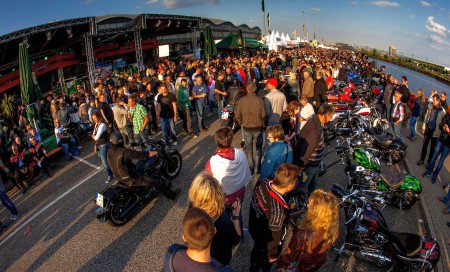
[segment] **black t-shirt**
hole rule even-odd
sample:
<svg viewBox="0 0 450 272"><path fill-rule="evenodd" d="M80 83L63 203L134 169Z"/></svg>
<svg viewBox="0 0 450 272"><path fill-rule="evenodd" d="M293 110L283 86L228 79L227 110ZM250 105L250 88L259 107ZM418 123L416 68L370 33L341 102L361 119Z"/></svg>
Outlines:
<svg viewBox="0 0 450 272"><path fill-rule="evenodd" d="M240 241L240 237L237 233L233 223L229 215L224 211L217 219L214 223L216 229L216 233L212 241L211 248L211 257L217 260L222 264L227 265L230 263L232 256L232 247L237 245Z"/></svg>
<svg viewBox="0 0 450 272"><path fill-rule="evenodd" d="M159 103L161 107L160 116L162 118L173 118L174 116L173 104L171 103L176 103L176 99L174 95L171 93L167 93L166 95L160 94L157 99L157 103Z"/></svg>
<svg viewBox="0 0 450 272"><path fill-rule="evenodd" d="M204 263L193 260L187 255L187 249L180 249L174 254L173 259L173 267L176 272L190 271L203 272L213 272L220 271L224 266L212 258L210 263Z"/></svg>
<svg viewBox="0 0 450 272"><path fill-rule="evenodd" d="M216 80L215 89L216 89L222 92L226 91L225 80L218 80L217 82ZM214 99L215 101L219 101L223 99L223 95L215 92L214 95Z"/></svg>

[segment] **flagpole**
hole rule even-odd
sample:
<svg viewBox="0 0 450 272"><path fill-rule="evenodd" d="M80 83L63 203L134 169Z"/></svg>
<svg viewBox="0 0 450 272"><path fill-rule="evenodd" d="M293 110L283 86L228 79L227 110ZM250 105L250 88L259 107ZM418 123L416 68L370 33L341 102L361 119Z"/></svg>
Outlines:
<svg viewBox="0 0 450 272"><path fill-rule="evenodd" d="M262 33L262 38L265 37L267 32L266 31L265 15L265 7L264 0L262 0L261 5L262 3L262 22L263 26Z"/></svg>

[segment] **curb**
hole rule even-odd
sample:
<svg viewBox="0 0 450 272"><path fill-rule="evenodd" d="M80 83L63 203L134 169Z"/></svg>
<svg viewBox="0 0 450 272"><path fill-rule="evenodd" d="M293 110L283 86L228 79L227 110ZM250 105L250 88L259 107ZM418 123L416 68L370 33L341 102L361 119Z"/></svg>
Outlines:
<svg viewBox="0 0 450 272"><path fill-rule="evenodd" d="M432 238L437 239L437 234L433 226L431 214L429 213L429 209L428 204L424 201L422 201L422 196L419 202L419 206L421 211L425 216L424 220L426 229L429 234ZM407 170L408 174L412 174L411 168L412 170L411 163L407 157L405 157L404 162L405 169ZM445 271L442 259L441 258L434 269L434 271Z"/></svg>

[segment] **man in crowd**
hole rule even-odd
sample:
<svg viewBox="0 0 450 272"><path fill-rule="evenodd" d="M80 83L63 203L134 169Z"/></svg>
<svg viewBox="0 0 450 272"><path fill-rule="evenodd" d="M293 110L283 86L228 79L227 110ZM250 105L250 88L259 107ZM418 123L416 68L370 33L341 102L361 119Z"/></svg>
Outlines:
<svg viewBox="0 0 450 272"><path fill-rule="evenodd" d="M113 113L114 115L114 119L120 132L124 138L124 140L126 144L130 144L133 142L133 138L132 133L128 124L129 121L127 117L128 117L128 112L129 106L125 103L123 98L122 97L118 97L115 104L112 108Z"/></svg>
<svg viewBox="0 0 450 272"><path fill-rule="evenodd" d="M110 105L106 102L106 96L105 92L101 92L98 96L98 104L97 108L101 115L102 115L103 121L106 125L108 134L111 134L115 129L114 118L114 114L112 110Z"/></svg>
<svg viewBox="0 0 450 272"><path fill-rule="evenodd" d="M147 110L141 105L137 103L137 96L138 95L134 94L129 97L128 102L129 107L128 114L128 118L133 124L134 141L139 144L143 142L147 141L147 133L146 128L149 121L149 118L147 114Z"/></svg>
<svg viewBox="0 0 450 272"><path fill-rule="evenodd" d="M285 222L288 213L289 207L283 196L294 188L299 173L296 166L287 163L280 165L273 180L269 180L265 183L258 183L253 192L252 200L250 205L249 226L249 231L254 243L250 258L250 267L249 271L253 272L266 271L270 271L272 265L277 259L280 253L283 241L283 235L285 231Z"/></svg>
<svg viewBox="0 0 450 272"><path fill-rule="evenodd" d="M30 136L30 144L29 151L30 155L40 171L44 172L47 176L47 177L51 177L51 176L48 170L48 164L47 162L48 158L47 153L41 141L36 140L36 138L32 136L31 138Z"/></svg>
<svg viewBox="0 0 450 272"><path fill-rule="evenodd" d="M19 213L16 208L14 204L8 196L2 180L2 176L0 174L0 200L3 205L10 211L11 215L10 220L15 221L19 217ZM6 167L6 166L0 158L0 168L7 174L9 174L10 169ZM0 232L1 234L2 225L0 221Z"/></svg>
<svg viewBox="0 0 450 272"><path fill-rule="evenodd" d="M264 103L264 101L255 94L256 88L256 83L250 83L247 87L248 94L240 99L235 112L236 121L240 124L243 130L246 147L246 154L251 174L261 172L261 163L263 140L263 130L265 126L266 113ZM254 144L256 147L256 169L255 166L255 161L253 151Z"/></svg>
<svg viewBox="0 0 450 272"><path fill-rule="evenodd" d="M401 102L405 104L405 106L407 102L408 103L410 95L410 91L407 85L407 78L406 76L402 76L401 79L401 84L398 90L401 94L402 95L401 100Z"/></svg>
<svg viewBox="0 0 450 272"><path fill-rule="evenodd" d="M204 114L206 106L207 94L207 88L204 87L202 76L198 74L195 78L195 84L192 90L192 95L194 99L195 107L197 112L198 128L199 132L206 132L207 128L204 123Z"/></svg>
<svg viewBox="0 0 450 272"><path fill-rule="evenodd" d="M12 152L10 159L11 167L14 172L14 178L16 185L22 192L24 194L26 193L27 189L24 183L26 179L28 186L32 185L33 175L34 177L34 171L33 167L29 167L30 162L25 154L26 150L19 150L19 146L14 143L11 148Z"/></svg>
<svg viewBox="0 0 450 272"><path fill-rule="evenodd" d="M190 94L190 92L188 86L188 81L187 83L188 78L182 78L179 86L178 89L177 101L181 111L183 114L180 116L184 117L183 124L185 130L191 137L196 138L197 136L194 132L192 128L191 111L190 113L191 102L193 98Z"/></svg>
<svg viewBox="0 0 450 272"><path fill-rule="evenodd" d="M304 80L302 88L302 95L304 95L308 98L308 102L312 103L313 102L314 92L314 82L312 78L308 69L304 69L303 72Z"/></svg>
<svg viewBox="0 0 450 272"><path fill-rule="evenodd" d="M161 127L163 133L167 144L170 145L170 139L172 139L174 145L177 146L177 138L175 130L175 122L177 122L177 110L176 99L173 93L169 92L166 84L161 84L158 89L158 91L160 94L157 99L157 103L156 112L160 119Z"/></svg>
<svg viewBox="0 0 450 272"><path fill-rule="evenodd" d="M217 104L218 110L218 117L220 120L222 112L222 111L224 107L224 99L227 95L226 83L225 78L225 72L223 71L219 71L217 80L215 81L214 100Z"/></svg>
<svg viewBox="0 0 450 272"><path fill-rule="evenodd" d="M269 93L265 97L265 108L268 120L267 122L267 126L270 126L278 124L282 113L287 109L287 103L285 95L277 89L278 83L277 79L272 78L267 81L267 86Z"/></svg>
<svg viewBox="0 0 450 272"><path fill-rule="evenodd" d="M392 131L394 136L401 139L401 125L403 121L405 118L405 105L401 100L403 96L404 95L398 89L394 94L394 104L392 108L391 119L390 123L391 125Z"/></svg>
<svg viewBox="0 0 450 272"><path fill-rule="evenodd" d="M445 115L446 113L441 104L441 100L437 94L431 95L432 102L432 106L428 108L427 112L426 112L422 128L422 132L424 133L424 140L421 153L420 159L417 163L417 165L421 165L425 163L424 162L426 156L429 143L431 142L430 149L428 157L427 166L431 160L433 156L438 138L440 134L440 130L438 128L439 123Z"/></svg>
<svg viewBox="0 0 450 272"><path fill-rule="evenodd" d="M166 264L165 271L233 271L230 269L224 270L225 266L221 264L210 256L211 245L215 231L213 221L207 213L198 208L189 208L185 215L182 222L182 238L185 243L187 243L187 248L178 244L174 244L169 248L165 263Z"/></svg>
<svg viewBox="0 0 450 272"><path fill-rule="evenodd" d="M324 103L326 98L327 86L323 76L323 71L321 70L316 72L316 80L314 84L314 102L317 109Z"/></svg>
<svg viewBox="0 0 450 272"><path fill-rule="evenodd" d="M319 167L324 155L324 138L322 125L330 121L334 113L334 107L329 104L323 104L319 109L317 114L312 115L300 131L299 152L300 159L298 167L303 170L303 177L302 182L298 184L298 189L309 195L316 189L316 183Z"/></svg>

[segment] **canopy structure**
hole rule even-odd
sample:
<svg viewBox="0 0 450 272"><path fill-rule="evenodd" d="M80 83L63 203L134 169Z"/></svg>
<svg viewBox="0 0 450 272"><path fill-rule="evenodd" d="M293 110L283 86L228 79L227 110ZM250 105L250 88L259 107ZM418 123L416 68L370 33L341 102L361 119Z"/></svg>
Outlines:
<svg viewBox="0 0 450 272"><path fill-rule="evenodd" d="M211 57L217 54L217 50L212 33L211 29L209 25L207 25L204 32L204 37L205 41L204 42L205 56L208 61L209 61Z"/></svg>
<svg viewBox="0 0 450 272"><path fill-rule="evenodd" d="M239 49L238 40L238 36L237 34L229 33L226 37L216 44L216 48L221 49ZM244 39L243 40L243 48L251 48L249 49L263 48L268 47L255 39L250 38L246 38Z"/></svg>

